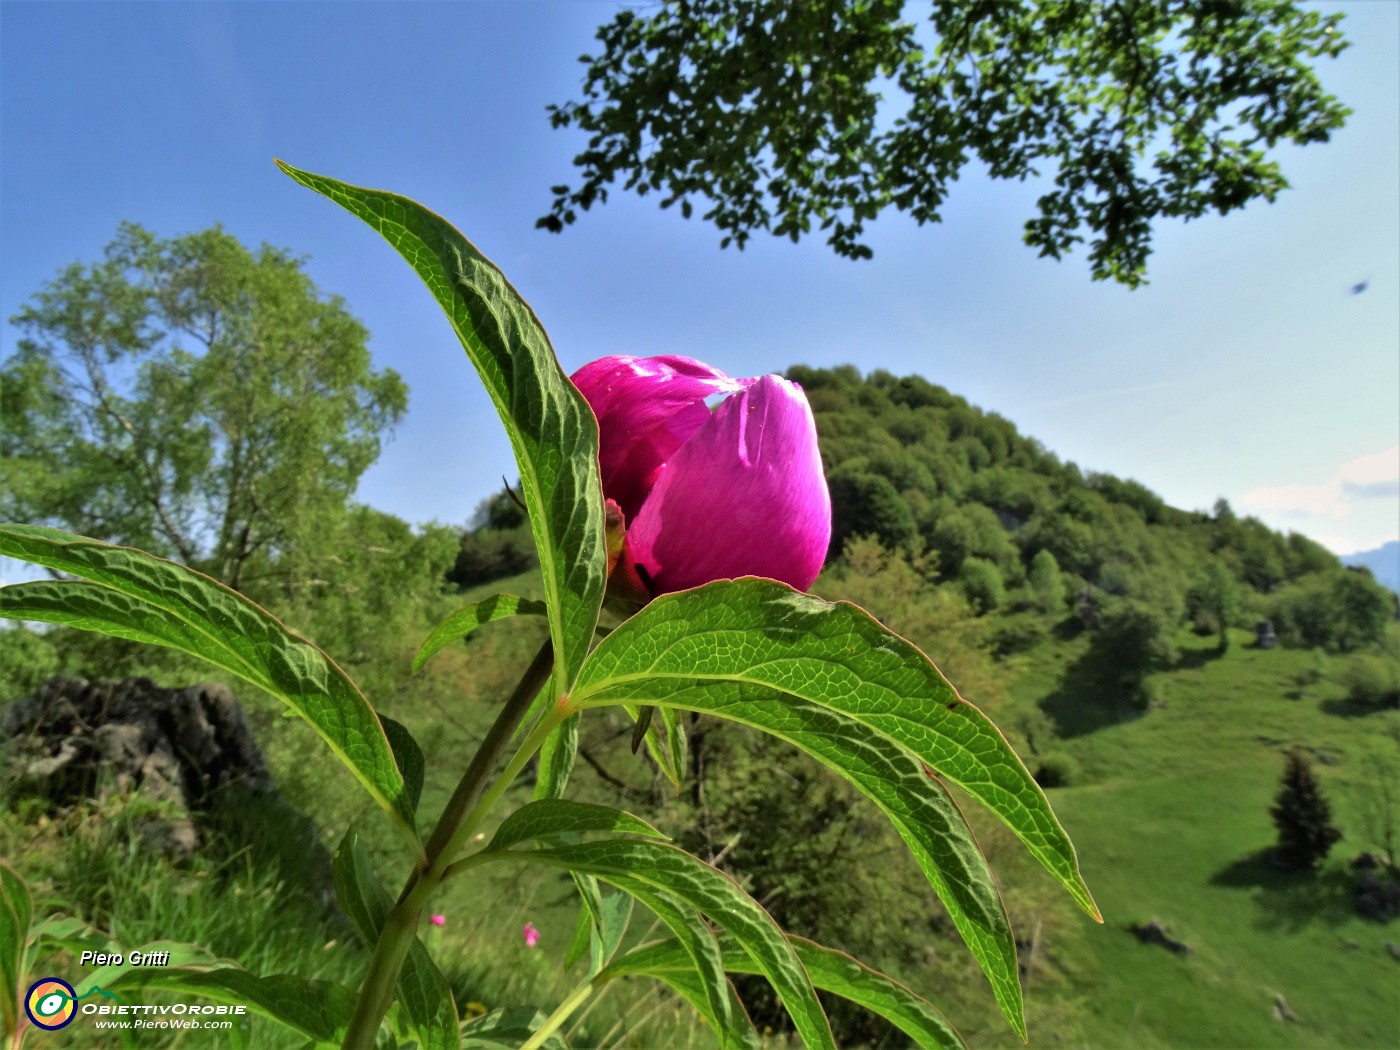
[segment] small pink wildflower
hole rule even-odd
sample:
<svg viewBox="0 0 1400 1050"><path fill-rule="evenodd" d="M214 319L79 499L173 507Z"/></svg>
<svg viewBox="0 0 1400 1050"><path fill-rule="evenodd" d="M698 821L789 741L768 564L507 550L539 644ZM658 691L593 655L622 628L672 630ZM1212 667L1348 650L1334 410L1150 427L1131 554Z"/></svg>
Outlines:
<svg viewBox="0 0 1400 1050"><path fill-rule="evenodd" d="M535 948L540 937L540 932L534 927L532 923L528 922L522 927L522 935L526 945L529 948Z"/></svg>
<svg viewBox="0 0 1400 1050"><path fill-rule="evenodd" d="M429 920L432 925L439 927L445 926L446 919L444 914L434 914L430 916Z"/></svg>

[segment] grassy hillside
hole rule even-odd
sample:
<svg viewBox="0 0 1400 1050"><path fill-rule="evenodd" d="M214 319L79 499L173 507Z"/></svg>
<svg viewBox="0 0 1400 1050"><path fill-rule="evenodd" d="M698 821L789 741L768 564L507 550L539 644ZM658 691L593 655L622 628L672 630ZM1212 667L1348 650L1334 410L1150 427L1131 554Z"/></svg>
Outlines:
<svg viewBox="0 0 1400 1050"><path fill-rule="evenodd" d="M1370 1048L1400 1046L1400 922L1370 923L1352 909L1352 857L1384 846L1373 819L1381 777L1400 783L1400 637L1392 597L1303 536L1281 536L1219 504L1210 514L1172 509L1139 483L1079 471L996 417L919 378L794 368L815 405L839 538L815 592L857 602L924 649L965 696L991 714L1044 785L1075 843L1106 924L1088 922L1006 831L971 806L968 815L1000 881L1021 953L1032 1046L1097 1048L1302 1047ZM975 1046L1019 1046L923 878L885 822L844 784L788 750L716 722L691 722L691 780L678 796L629 748L630 724L616 711L589 714L570 794L635 810L732 873L794 930L857 953L931 995ZM304 587L259 596L344 663L381 710L405 723L428 752L423 812L436 813L544 630L529 618L492 625L440 653L416 679L405 672L420 637L452 608L496 591L538 597L526 525L508 496L487 500L455 551L444 528L422 530L361 507L326 544ZM189 866L144 859L127 825L140 804L57 814L0 792L0 854L17 864L49 908L65 906L125 942L160 938L202 940L257 969L304 969L353 983L364 958L337 917L292 913L278 904L300 877L260 853L246 825ZM468 1013L516 1001L551 1007L573 982L552 965L575 925L576 896L566 876L483 868L449 884L431 907L447 919L427 940ZM355 824L389 882L402 877L400 848L370 804L303 725L235 683L287 800L316 819L327 848ZM9 635L0 649L0 697L18 696L47 674L150 675L168 685L218 677L169 653L57 631ZM647 983L620 982L569 1026L573 1046L707 1047L711 1036L676 998ZM1271 806L1290 747L1309 754L1344 837L1317 872L1287 873L1271 864ZM835 1017L843 1046L899 1047L888 1031L849 1011ZM747 982L742 994L773 1046L785 1044L781 1017L760 985ZM1155 920L1192 950L1184 956L1138 940L1127 927ZM298 924L311 954L278 954L277 936ZM1272 617L1281 647L1255 649L1253 624ZM519 932L527 920L541 931L543 951L528 949ZM258 1030L251 1046L282 1045Z"/></svg>
<svg viewBox="0 0 1400 1050"><path fill-rule="evenodd" d="M1396 714L1354 715L1345 702L1345 688L1327 671L1316 682L1317 660L1308 652L1235 648L1224 654L1187 635L1180 668L1158 676L1160 702L1143 716L1126 706L1099 712L1096 729L1067 732L1056 745L1078 761L1083 782L1051 792L1052 802L1079 849L1084 872L1107 919L1103 929L1084 923L1063 951L1073 993L1082 997L1085 1045L1100 1047L1391 1047L1400 1043L1400 979L1385 942L1400 939L1400 924L1379 925L1363 919L1352 909L1349 858L1376 845L1364 834L1360 794L1375 789L1364 756L1395 748L1382 729ZM1287 748L1295 744L1312 753L1344 838L1318 874L1284 873L1272 867L1266 855L1276 836L1268 814ZM1185 957L1139 941L1126 927L1156 919L1193 950ZM1018 679L1013 703L1036 706L1050 699L1043 670ZM1074 647L1061 644L1032 653L1033 662L1054 668L1074 659ZM1278 994L1298 1020L1285 1023L1274 1016Z"/></svg>

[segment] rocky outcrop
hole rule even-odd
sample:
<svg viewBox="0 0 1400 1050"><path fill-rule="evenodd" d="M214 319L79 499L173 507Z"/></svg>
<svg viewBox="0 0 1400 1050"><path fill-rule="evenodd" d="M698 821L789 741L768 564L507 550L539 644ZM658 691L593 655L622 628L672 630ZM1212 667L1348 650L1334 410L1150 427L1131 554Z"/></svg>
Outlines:
<svg viewBox="0 0 1400 1050"><path fill-rule="evenodd" d="M43 796L59 806L135 791L191 812L207 808L218 792L235 786L257 792L273 788L267 765L236 699L225 686L210 683L168 690L143 677L124 681L95 681L59 676L44 683L32 696L0 709L0 751L22 794Z"/></svg>
<svg viewBox="0 0 1400 1050"><path fill-rule="evenodd" d="M1361 916L1378 923L1388 923L1400 916L1400 871L1373 854L1368 852L1358 855L1351 863L1352 870L1356 872L1353 895L1355 909Z"/></svg>

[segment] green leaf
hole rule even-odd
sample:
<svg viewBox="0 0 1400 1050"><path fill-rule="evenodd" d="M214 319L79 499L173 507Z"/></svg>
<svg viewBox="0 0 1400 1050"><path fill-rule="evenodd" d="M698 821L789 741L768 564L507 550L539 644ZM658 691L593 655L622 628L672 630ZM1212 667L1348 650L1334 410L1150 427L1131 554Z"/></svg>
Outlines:
<svg viewBox="0 0 1400 1050"><path fill-rule="evenodd" d="M790 936L790 941L818 989L845 998L866 1008L896 1025L921 1047L963 1050L967 1044L937 1009L899 983L845 954L800 937ZM678 941L665 941L635 949L607 968L602 975L604 979L626 975L648 975L670 981L673 973L691 974L690 958ZM759 972L750 958L727 934L719 939L726 972L751 974Z"/></svg>
<svg viewBox="0 0 1400 1050"><path fill-rule="evenodd" d="M498 269L449 223L415 202L395 194L356 187L277 162L296 181L336 202L377 230L415 269L446 313L496 407L514 450L532 531L539 553L556 659L555 697L567 693L591 645L606 580L602 487L599 469L597 424L591 409L563 372L539 320Z"/></svg>
<svg viewBox="0 0 1400 1050"><path fill-rule="evenodd" d="M681 720L679 711L673 708L662 708L659 713L665 732L668 776L674 788L679 791L684 781L688 759L688 736L687 731Z"/></svg>
<svg viewBox="0 0 1400 1050"><path fill-rule="evenodd" d="M496 1009L487 1014L463 1023L461 1027L462 1050L516 1050L547 1020L543 1013L531 1007L509 1007ZM542 1044L542 1050L568 1050L567 1044L556 1030Z"/></svg>
<svg viewBox="0 0 1400 1050"><path fill-rule="evenodd" d="M601 913L600 920L594 929L591 941L594 948L592 973L596 974L616 953L628 928L633 908L633 896L619 892L601 896Z"/></svg>
<svg viewBox="0 0 1400 1050"><path fill-rule="evenodd" d="M508 594L497 594L457 610L430 632L413 659L411 672L416 675L429 659L445 646L462 638L486 623L518 615L547 616L548 610L545 603L521 598Z"/></svg>
<svg viewBox="0 0 1400 1050"><path fill-rule="evenodd" d="M581 907L575 925L575 931L564 955L564 966L566 970L572 968L578 960L600 943L594 934L595 920L588 908ZM590 974L596 973L596 969L590 965ZM596 955L592 961L597 962Z"/></svg>
<svg viewBox="0 0 1400 1050"><path fill-rule="evenodd" d="M503 850L525 840L546 841L575 833L605 831L633 834L664 839L668 837L648 823L626 812L605 806L559 799L545 799L529 802L510 815L500 826L487 849L493 851Z"/></svg>
<svg viewBox="0 0 1400 1050"><path fill-rule="evenodd" d="M244 596L192 569L128 548L118 547L44 527L0 524L0 554L66 572L92 582L38 581L0 587L0 617L58 623L178 649L222 668L282 700L312 726L420 851L411 796L378 716L355 684L329 656Z"/></svg>
<svg viewBox="0 0 1400 1050"><path fill-rule="evenodd" d="M32 901L27 888L17 872L4 863L0 863L0 1038L16 1031L19 1014L18 998L23 975L24 956L32 914Z"/></svg>
<svg viewBox="0 0 1400 1050"><path fill-rule="evenodd" d="M799 1033L808 1047L834 1047L829 1027L808 977L783 933L770 916L733 879L676 847L646 839L614 839L534 850L504 852L498 855L591 874L629 893L670 894L729 929L755 961L781 998Z"/></svg>
<svg viewBox="0 0 1400 1050"><path fill-rule="evenodd" d="M398 995L420 1040L421 1050L457 1050L460 1040L458 1012L450 985L420 940L415 939L409 950L397 984Z"/></svg>
<svg viewBox="0 0 1400 1050"><path fill-rule="evenodd" d="M131 969L102 986L110 990L142 989L189 993L220 1003L247 1006L250 1011L280 1024L323 1046L338 1046L343 1039L353 1012L355 997L350 989L332 982L306 979L288 974L261 977L227 964L211 969L188 967L147 967Z"/></svg>
<svg viewBox="0 0 1400 1050"><path fill-rule="evenodd" d="M405 959L397 984L398 997L424 1050L456 1050L458 1033L458 1015L450 986L419 939L415 938ZM332 872L338 900L342 910L370 949L374 950L393 905L392 899L381 883L355 830L351 828L343 838L333 858Z"/></svg>
<svg viewBox="0 0 1400 1050"><path fill-rule="evenodd" d="M678 792L684 781L686 757L688 742L674 710L663 708L660 713L660 724L652 716L655 712L654 708L628 705L625 709L635 723L642 717L648 718L644 739L648 753L657 767Z"/></svg>
<svg viewBox="0 0 1400 1050"><path fill-rule="evenodd" d="M752 1027L744 1011L734 1012L732 989L725 975L721 953L714 933L694 907L688 905L682 897L648 884L637 878L614 875L607 878L623 891L643 904L675 935L690 964L687 972L693 977L700 992L694 1004L727 1046L745 1040L740 1031L746 1024Z"/></svg>
<svg viewBox="0 0 1400 1050"><path fill-rule="evenodd" d="M621 684L614 689L624 697L641 688L649 699L663 705L698 710L752 727L792 743L848 780L884 812L912 853L987 976L1006 1017L1019 1034L1024 1032L1023 1007L1013 934L993 876L960 810L941 784L899 746L853 718L768 687L733 681L699 682L680 680Z"/></svg>
<svg viewBox="0 0 1400 1050"><path fill-rule="evenodd" d="M116 953L120 950L110 938L77 918L64 916L52 916L32 925L29 941L34 953L60 949L81 955L84 950L102 954Z"/></svg>
<svg viewBox="0 0 1400 1050"><path fill-rule="evenodd" d="M744 1018L743 1022L718 1031L721 1050L760 1050L763 1043L748 1017L731 984L726 980L731 1015ZM706 1016L708 1004L704 982L694 970L674 969L656 973L642 973L638 975L652 977L665 983L689 1002L702 1016Z"/></svg>
<svg viewBox="0 0 1400 1050"><path fill-rule="evenodd" d="M236 965L224 960L219 960L204 948L180 942L158 941L148 943L132 950L139 954L166 953L166 967L145 967L129 963L130 954L124 952L118 957L123 961L106 964L90 971L81 983L75 984L75 990L82 998L95 987L109 989L132 973L158 969L207 970Z"/></svg>
<svg viewBox="0 0 1400 1050"><path fill-rule="evenodd" d="M1087 913L1102 921L1079 871L1075 851L1041 790L997 728L977 708L962 699L923 653L851 603L829 603L771 580L744 578L659 597L603 640L591 656L572 693L572 702L586 708L608 690L614 703L631 686L630 704L654 702L651 683L741 682L764 686L830 709L865 724L901 746L999 815Z"/></svg>
<svg viewBox="0 0 1400 1050"><path fill-rule="evenodd" d="M399 769L403 775L410 805L415 812L421 798L425 774L425 759L421 748L409 730L400 722L387 716L379 715L380 721Z"/></svg>
<svg viewBox="0 0 1400 1050"><path fill-rule="evenodd" d="M539 752L538 773L533 797L538 800L561 797L572 770L577 752L580 714L574 714L564 720L549 733Z"/></svg>
<svg viewBox="0 0 1400 1050"><path fill-rule="evenodd" d="M590 954L590 973L596 973L605 961L603 946L607 936L606 917L601 894L596 877L572 871L571 876L579 892L582 905L574 937L566 950L564 962L565 968L571 968L586 951ZM581 714L575 714L562 721L547 737L540 751L534 798L540 800L559 798L563 793L576 758Z"/></svg>
<svg viewBox="0 0 1400 1050"><path fill-rule="evenodd" d="M392 900L380 881L354 827L344 835L333 857L332 872L337 899L342 911L368 948L374 950L386 919L393 905Z"/></svg>

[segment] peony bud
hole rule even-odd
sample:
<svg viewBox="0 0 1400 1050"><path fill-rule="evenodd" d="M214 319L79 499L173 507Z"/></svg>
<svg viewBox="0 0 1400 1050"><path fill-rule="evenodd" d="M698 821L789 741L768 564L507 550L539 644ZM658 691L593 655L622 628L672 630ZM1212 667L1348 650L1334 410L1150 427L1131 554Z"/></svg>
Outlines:
<svg viewBox="0 0 1400 1050"><path fill-rule="evenodd" d="M626 553L653 595L746 575L766 576L806 590L820 572L831 536L830 504L811 410L799 386L775 375L736 380L702 363L681 357L607 357L583 367L572 378L599 418L603 493L620 508L626 527ZM716 394L731 395L711 412L705 401Z"/></svg>

